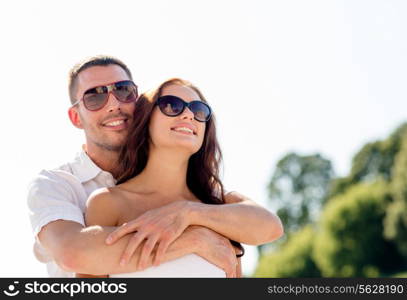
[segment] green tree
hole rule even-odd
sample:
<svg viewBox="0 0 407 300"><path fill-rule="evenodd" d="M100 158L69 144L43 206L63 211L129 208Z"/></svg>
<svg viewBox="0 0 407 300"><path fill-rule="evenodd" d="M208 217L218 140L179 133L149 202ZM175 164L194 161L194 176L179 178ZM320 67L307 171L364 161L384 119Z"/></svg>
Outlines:
<svg viewBox="0 0 407 300"><path fill-rule="evenodd" d="M286 238L272 244L275 251L262 255L255 275L276 277L281 276L311 276L320 272L324 276L376 276L403 271L407 268L407 123L400 126L386 139L369 143L363 146L353 158L351 170L348 176L333 179L333 172L329 161L318 155L306 156L290 153L283 157L278 163L268 187L270 200L273 204L285 227ZM316 233L312 230L312 239L309 229L302 231L301 227L318 219L318 211L323 209L322 221L313 223ZM302 241L303 247L298 246L300 235L304 236ZM303 254L311 249L312 255Z"/></svg>
<svg viewBox="0 0 407 300"><path fill-rule="evenodd" d="M385 222L385 236L390 240L395 242L400 253L403 257L406 264L407 262L407 132L404 136L401 148L395 159L394 168L391 185L391 190L394 201L388 206Z"/></svg>
<svg viewBox="0 0 407 300"><path fill-rule="evenodd" d="M286 232L292 232L297 230L302 226L316 220L323 204L326 200L329 183L334 175L331 162L318 154L306 156L302 156L295 153L289 153L280 160L277 164L274 173L268 186L269 197L269 201L277 207L277 213L282 221Z"/></svg>
<svg viewBox="0 0 407 300"><path fill-rule="evenodd" d="M394 160L401 147L403 137L407 132L407 123L404 123L395 130L387 139L366 144L361 149L352 159L352 166L350 174L345 177L335 179L332 183L331 189L329 193L329 198L333 197L346 191L346 189L357 183L364 182L372 182L382 178L387 181L391 181L393 172Z"/></svg>
<svg viewBox="0 0 407 300"><path fill-rule="evenodd" d="M387 182L382 180L374 183L360 183L349 188L345 193L338 196L328 202L323 213L319 232L316 238L313 256L317 265L325 277L348 277L361 276L374 277L379 276L380 272L390 272L398 267L400 258L394 244L386 240L383 235L383 221L388 204L392 201Z"/></svg>
<svg viewBox="0 0 407 300"><path fill-rule="evenodd" d="M313 249L315 234L315 232L311 225L307 225L297 232L292 234L289 240L284 243L277 251L266 253L261 257L253 277L320 277L321 275L311 255Z"/></svg>

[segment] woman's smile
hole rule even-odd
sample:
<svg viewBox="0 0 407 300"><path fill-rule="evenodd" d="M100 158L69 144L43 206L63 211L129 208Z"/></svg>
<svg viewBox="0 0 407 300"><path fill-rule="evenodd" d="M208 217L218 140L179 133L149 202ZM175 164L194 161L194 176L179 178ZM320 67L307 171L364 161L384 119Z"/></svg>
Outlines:
<svg viewBox="0 0 407 300"><path fill-rule="evenodd" d="M175 131L184 134L193 135L197 135L196 127L191 124L187 123L178 123L178 124L172 127L171 128L172 131Z"/></svg>

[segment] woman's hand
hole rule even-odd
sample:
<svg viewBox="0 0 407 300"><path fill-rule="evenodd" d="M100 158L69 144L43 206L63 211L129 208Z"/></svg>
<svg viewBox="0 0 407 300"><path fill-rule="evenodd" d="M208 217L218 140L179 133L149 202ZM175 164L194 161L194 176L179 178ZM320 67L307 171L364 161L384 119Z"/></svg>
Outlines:
<svg viewBox="0 0 407 300"><path fill-rule="evenodd" d="M138 270L142 270L147 266L149 257L156 246L158 246L154 261L154 265L159 265L169 245L182 234L183 231L190 225L189 210L189 201L176 201L158 208L150 210L146 212L134 220L124 224L110 234L106 240L107 244L112 244L125 235L134 232L133 236L130 240L121 258L120 264L125 265L130 259L142 242L144 242L138 263Z"/></svg>

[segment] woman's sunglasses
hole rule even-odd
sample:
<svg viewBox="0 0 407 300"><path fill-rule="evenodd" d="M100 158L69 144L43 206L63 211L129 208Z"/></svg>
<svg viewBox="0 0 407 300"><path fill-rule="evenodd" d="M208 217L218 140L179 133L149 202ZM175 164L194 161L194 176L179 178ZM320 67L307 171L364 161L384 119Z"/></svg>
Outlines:
<svg viewBox="0 0 407 300"><path fill-rule="evenodd" d="M174 117L182 114L186 107L194 114L194 119L200 122L206 122L210 120L211 114L211 108L205 103L201 101L195 100L190 102L186 102L182 99L176 96L166 95L167 96L162 96L157 99L156 104L160 109L162 113L167 116Z"/></svg>
<svg viewBox="0 0 407 300"><path fill-rule="evenodd" d="M138 92L137 87L133 82L129 80L121 81L108 85L95 87L90 89L86 90L82 98L82 99L76 101L72 106L74 106L83 100L84 105L88 110L92 111L96 111L101 109L108 103L109 93L113 93L117 100L124 103L130 103L136 101L138 97Z"/></svg>

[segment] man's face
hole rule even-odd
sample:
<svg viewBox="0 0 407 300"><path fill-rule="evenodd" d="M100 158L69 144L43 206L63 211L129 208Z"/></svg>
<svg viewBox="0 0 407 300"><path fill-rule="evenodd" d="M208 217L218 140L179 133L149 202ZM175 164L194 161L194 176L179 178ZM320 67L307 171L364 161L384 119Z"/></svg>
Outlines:
<svg viewBox="0 0 407 300"><path fill-rule="evenodd" d="M77 116L77 122L73 121L76 126L84 129L86 137L86 141L88 149L97 147L103 150L114 151L118 151L124 143L127 136L127 132L130 124L133 119L133 115L135 104L119 102L111 92L106 105L101 109L97 111L90 111L86 109L82 101L71 110L76 110ZM79 73L77 78L76 99L82 99L84 92L91 88L98 86L107 85L116 82L130 79L124 70L119 65L108 65L106 66L97 66L91 67Z"/></svg>

